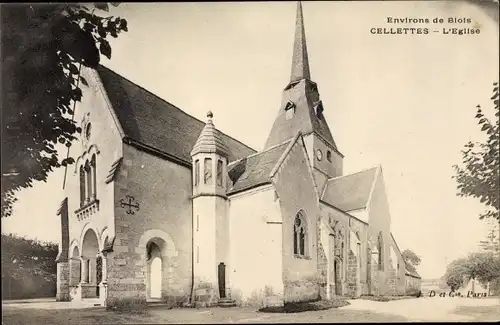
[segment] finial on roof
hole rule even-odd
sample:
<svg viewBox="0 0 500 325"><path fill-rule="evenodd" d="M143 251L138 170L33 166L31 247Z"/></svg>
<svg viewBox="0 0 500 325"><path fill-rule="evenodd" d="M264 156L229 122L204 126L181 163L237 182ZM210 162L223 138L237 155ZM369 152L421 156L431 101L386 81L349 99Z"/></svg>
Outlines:
<svg viewBox="0 0 500 325"><path fill-rule="evenodd" d="M208 111L206 115L208 119L197 140L195 144L191 153L192 156L198 153L216 153L221 155L227 157L229 153L228 147L226 145L221 133L217 130L212 122L213 114L211 111Z"/></svg>
<svg viewBox="0 0 500 325"><path fill-rule="evenodd" d="M302 79L310 79L310 72L308 59L308 55L306 43L304 23L301 1L297 1L297 5L296 22L294 42L293 55L292 61L291 82L298 81Z"/></svg>

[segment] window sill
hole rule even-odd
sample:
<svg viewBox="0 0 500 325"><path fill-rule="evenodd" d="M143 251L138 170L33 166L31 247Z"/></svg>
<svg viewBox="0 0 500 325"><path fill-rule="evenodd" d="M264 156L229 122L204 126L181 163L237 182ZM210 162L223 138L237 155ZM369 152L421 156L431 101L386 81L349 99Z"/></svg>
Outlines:
<svg viewBox="0 0 500 325"><path fill-rule="evenodd" d="M77 219L80 221L88 218L99 210L99 200L93 198L90 202L86 203L81 207L74 211L77 216Z"/></svg>
<svg viewBox="0 0 500 325"><path fill-rule="evenodd" d="M294 253L294 257L298 259L311 260L311 257L303 255L295 254Z"/></svg>

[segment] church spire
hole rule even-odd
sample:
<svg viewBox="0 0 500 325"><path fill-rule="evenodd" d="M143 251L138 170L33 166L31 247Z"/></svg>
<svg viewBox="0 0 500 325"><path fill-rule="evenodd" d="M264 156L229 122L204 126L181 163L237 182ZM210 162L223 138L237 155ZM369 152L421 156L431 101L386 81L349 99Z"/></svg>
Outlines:
<svg viewBox="0 0 500 325"><path fill-rule="evenodd" d="M300 1L297 1L297 7L296 22L294 42L291 76L291 82L300 81L298 80L306 79L310 80L310 72L309 65L307 48L305 35L304 22L302 10L302 6Z"/></svg>

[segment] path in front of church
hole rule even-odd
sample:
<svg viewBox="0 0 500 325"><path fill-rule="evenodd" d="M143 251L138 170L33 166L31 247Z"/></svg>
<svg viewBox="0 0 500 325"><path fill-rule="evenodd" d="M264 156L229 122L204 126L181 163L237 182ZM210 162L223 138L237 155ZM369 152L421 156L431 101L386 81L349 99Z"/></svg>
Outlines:
<svg viewBox="0 0 500 325"><path fill-rule="evenodd" d="M3 303L2 323L6 325L15 324L85 324L98 324L183 323L279 323L316 322L320 323L341 322L390 322L423 321L491 321L500 320L500 298L492 298L477 299L471 298L444 298L435 297L429 298L408 299L380 302L359 299L351 300L349 306L329 310L287 314L269 313L261 313L249 308L178 309L150 308L146 314L132 314L107 312L102 308L96 308L74 309L70 303L66 304L48 300L25 301L21 303Z"/></svg>

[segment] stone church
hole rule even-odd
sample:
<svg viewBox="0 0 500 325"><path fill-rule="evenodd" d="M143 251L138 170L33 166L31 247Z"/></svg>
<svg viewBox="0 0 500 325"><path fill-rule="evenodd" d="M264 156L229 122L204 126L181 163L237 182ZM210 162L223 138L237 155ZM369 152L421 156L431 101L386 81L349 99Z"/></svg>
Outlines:
<svg viewBox="0 0 500 325"><path fill-rule="evenodd" d="M198 120L168 102L103 66L82 71L87 84L82 101L76 106L75 115L82 126L81 142L70 149L77 162L68 168L64 186L64 199L58 212L61 219L62 233L57 260L57 298L62 301L96 299L102 304L112 304L121 299L160 300L202 306L222 304L251 305L282 305L286 302L326 299L336 296L390 295L407 293L405 263L390 229L391 221L381 166L343 175L343 157L326 122L324 105L310 73L302 10L300 1L298 5L290 82L282 91L282 101L263 149L257 151L216 129L213 114L209 112L205 121Z"/></svg>

